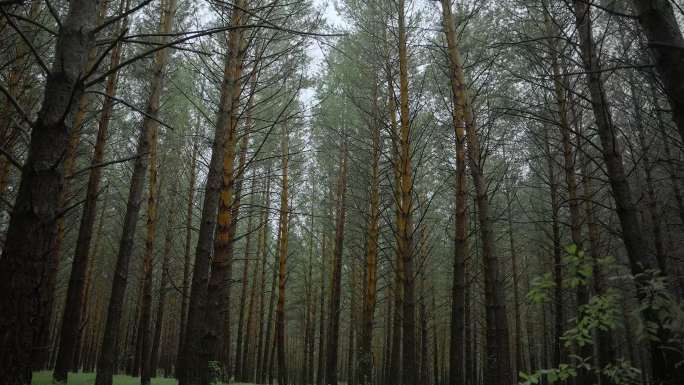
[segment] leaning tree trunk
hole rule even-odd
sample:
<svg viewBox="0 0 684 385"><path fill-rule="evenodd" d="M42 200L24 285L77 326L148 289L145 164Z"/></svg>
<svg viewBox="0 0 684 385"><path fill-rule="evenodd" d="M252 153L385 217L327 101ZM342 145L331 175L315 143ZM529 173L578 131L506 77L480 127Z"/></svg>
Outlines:
<svg viewBox="0 0 684 385"><path fill-rule="evenodd" d="M661 79L672 110L672 117L678 128L681 137L684 142L684 53L684 39L677 20L671 0L632 0L634 7L638 14L637 18L648 40L650 50L655 60L655 67ZM680 4L679 12L683 11Z"/></svg>
<svg viewBox="0 0 684 385"><path fill-rule="evenodd" d="M159 124L156 118L159 112L161 95L164 81L164 73L170 51L166 49L157 52L154 59L150 84L150 94L146 111L146 116L142 124L133 172L131 179L128 200L119 247L104 334L97 366L96 385L111 385L116 365L117 343L122 315L128 276L129 262L133 250L135 235L142 198L151 147L156 139L156 134ZM167 4L162 4L164 10L160 22L159 30L161 34L169 35L173 24L173 20L176 8L176 0L168 0ZM162 45L167 41L169 36L165 36L160 39Z"/></svg>
<svg viewBox="0 0 684 385"><path fill-rule="evenodd" d="M0 300L0 355L0 376L7 385L29 384L31 380L31 349L36 336L43 326L45 308L40 307L40 301L50 289L44 284L48 271L50 250L56 229L56 220L62 213L58 212L58 198L64 186L64 172L63 157L71 130L70 124L75 105L72 101L79 100L84 91L84 74L89 51L95 42L93 30L97 11L97 2L85 0L70 0L68 13L59 30L52 68L47 75L42 106L33 125L28 157L24 165L15 203L9 224L0 265L0 290L3 294Z"/></svg>
<svg viewBox="0 0 684 385"><path fill-rule="evenodd" d="M653 298L653 288L651 284L651 269L658 268L644 240L637 208L632 198L632 194L625 170L616 134L603 85L602 73L593 37L590 8L588 4L579 0L574 0L574 8L582 59L586 72L586 78L593 110L608 176L622 230L622 236L628 256L631 271L635 278L638 299L645 305ZM680 384L684 382L684 367L678 364L683 360L681 350L670 341L671 331L660 317L657 310L650 306L646 306L640 311L644 321L655 326L651 333L650 343L651 363L654 382L661 384Z"/></svg>

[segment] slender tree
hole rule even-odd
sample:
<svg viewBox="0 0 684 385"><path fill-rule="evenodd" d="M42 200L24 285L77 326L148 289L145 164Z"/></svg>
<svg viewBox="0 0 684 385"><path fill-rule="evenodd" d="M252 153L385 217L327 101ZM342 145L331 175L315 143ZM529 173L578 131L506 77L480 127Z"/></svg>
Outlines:
<svg viewBox="0 0 684 385"><path fill-rule="evenodd" d="M452 118L455 134L456 170L455 228L452 297L452 306L451 310L449 384L456 385L464 383L465 379L465 333L465 320L464 316L465 304L465 260L468 253L467 234L466 160L465 155L465 133L464 100L457 99L460 94L461 98L465 93L460 87L465 87L458 80L457 66L458 54L456 28L451 9L451 2L447 0L441 0L443 24L447 40L450 66L452 70L450 74L452 93Z"/></svg>
<svg viewBox="0 0 684 385"><path fill-rule="evenodd" d="M333 385L338 383L338 366L340 315L341 287L342 265L344 238L344 231L346 219L346 205L345 200L347 188L347 148L346 137L341 137L340 154L341 162L337 182L335 201L335 210L336 214L335 227L335 234L333 252L333 263L332 278L330 290L330 297L329 320L327 330L326 362L325 381L325 385Z"/></svg>
<svg viewBox="0 0 684 385"><path fill-rule="evenodd" d="M287 271L288 248L289 226L289 183L288 176L289 154L289 133L287 125L284 123L281 144L281 170L282 174L278 228L277 244L278 266L278 299L276 309L276 336L277 358L278 366L277 373L277 378L278 384L288 385L288 378L286 358L285 354L286 350L286 329L285 310Z"/></svg>

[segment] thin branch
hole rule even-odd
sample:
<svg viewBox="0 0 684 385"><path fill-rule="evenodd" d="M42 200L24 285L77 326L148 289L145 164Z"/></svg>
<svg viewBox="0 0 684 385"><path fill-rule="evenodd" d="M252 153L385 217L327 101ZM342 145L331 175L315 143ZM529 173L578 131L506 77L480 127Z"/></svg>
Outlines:
<svg viewBox="0 0 684 385"><path fill-rule="evenodd" d="M4 147L0 146L0 154L4 156L8 161L18 169L20 170L24 167L19 162L19 161L14 158Z"/></svg>
<svg viewBox="0 0 684 385"><path fill-rule="evenodd" d="M82 79L86 79L92 75L97 69L102 62L109 54L109 53L122 39L127 30L123 29L117 38L114 39L100 55L89 70L87 74Z"/></svg>
<svg viewBox="0 0 684 385"><path fill-rule="evenodd" d="M116 72L122 68L146 57L156 52L196 38L221 32L240 28L253 27L253 26L234 27L230 26L227 27L213 28L172 41L149 49L136 55L105 72L96 78L84 84L86 88L98 83L104 80L111 74Z"/></svg>
<svg viewBox="0 0 684 385"><path fill-rule="evenodd" d="M4 8L0 7L0 13L2 13L5 18L10 26L15 30L30 49L34 55L37 62L42 68L47 75L50 72L47 65L44 62L31 42L28 38L5 11Z"/></svg>
<svg viewBox="0 0 684 385"><path fill-rule="evenodd" d="M134 13L145 6L151 2L151 0L145 0L137 6L128 10L119 15L111 17L103 22L102 24L96 27L93 31L93 33L97 33L103 29L116 22Z"/></svg>
<svg viewBox="0 0 684 385"><path fill-rule="evenodd" d="M31 121L28 114L25 112L19 103L7 89L1 84L0 85L0 92L2 92L7 98L16 110L27 123L31 124Z"/></svg>
<svg viewBox="0 0 684 385"><path fill-rule="evenodd" d="M59 34L58 33L50 29L42 24L35 21L30 18L18 14L12 13L8 13L6 14L17 19L23 21L41 29L42 30L53 36L57 36Z"/></svg>
<svg viewBox="0 0 684 385"><path fill-rule="evenodd" d="M129 161L134 160L146 154L139 155L137 154L132 156L105 162L94 164L88 167L79 170L75 172L71 175L66 178L69 179L76 177L81 174L93 169L98 168L104 167L115 164L128 162Z"/></svg>
<svg viewBox="0 0 684 385"><path fill-rule="evenodd" d="M342 36L345 34L322 34L297 31L270 25L252 24L253 25L232 26L218 27L196 32L179 39L163 44L157 46L141 53L119 64L117 67L113 68L87 83L85 87L89 87L105 79L110 74L117 71L122 68L146 57L151 54L166 48L173 47L177 45L193 39L218 33L228 31L239 29L248 29L257 28L272 29L301 35L325 37Z"/></svg>
<svg viewBox="0 0 684 385"><path fill-rule="evenodd" d="M133 105L124 100L119 98L112 95L108 95L107 93L95 90L89 90L85 93L92 93L100 95L109 98L130 108L134 111L139 113L145 117L150 119L171 130L176 130L171 126L170 126L159 119L155 117Z"/></svg>

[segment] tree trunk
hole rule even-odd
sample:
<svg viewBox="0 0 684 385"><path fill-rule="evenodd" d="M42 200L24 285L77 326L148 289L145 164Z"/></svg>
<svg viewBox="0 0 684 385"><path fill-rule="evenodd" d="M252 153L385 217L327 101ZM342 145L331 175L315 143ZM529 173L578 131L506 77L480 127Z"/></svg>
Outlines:
<svg viewBox="0 0 684 385"><path fill-rule="evenodd" d="M197 162L199 154L199 140L194 137L193 142L192 155L190 167L190 176L188 184L188 192L185 227L185 239L184 256L181 307L180 311L179 336L178 344L179 350L176 361L176 371L180 366L180 361L182 356L180 354L183 350L184 339L186 330L187 313L190 284L191 252L192 234L192 228L194 206L194 202L197 173Z"/></svg>
<svg viewBox="0 0 684 385"><path fill-rule="evenodd" d="M275 349L275 345L272 343L274 306L276 295L276 291L275 289L278 276L278 269L274 266L272 269L271 286L268 313L268 318L266 324L267 326L264 344L264 359L263 359L260 383L263 383L267 378L270 380L272 372L273 353ZM276 264L278 261L279 256L276 253Z"/></svg>
<svg viewBox="0 0 684 385"><path fill-rule="evenodd" d="M463 91L459 87L464 86L459 84L456 64L458 60L458 52L456 28L449 0L441 0L443 22L447 39L449 60L451 67L450 76L452 91L452 118L455 135L456 166L455 227L451 315L450 329L449 372L449 385L462 385L465 381L465 346L464 342L465 322L464 314L465 302L465 259L468 254L467 233L467 213L466 178L464 100L458 99L459 95L463 95Z"/></svg>
<svg viewBox="0 0 684 385"><path fill-rule="evenodd" d="M262 258L260 251L261 239L263 233L259 232L257 243L257 249L255 254L254 263L251 279L251 286L249 292L249 298L247 308L247 313L246 328L244 342L244 347L241 353L238 349L238 354L242 354L242 366L238 380L246 382L254 382L254 362L253 353L256 351L253 345L254 331L254 312L257 288L259 287L259 281L258 277L260 268L260 262ZM255 194L255 184L253 175L252 184L252 194ZM255 213L250 214L250 221ZM249 233L253 232L250 225ZM254 207L254 201L249 206ZM266 225L262 221L261 226ZM247 267L247 262L244 266Z"/></svg>
<svg viewBox="0 0 684 385"><path fill-rule="evenodd" d="M33 125L28 157L23 167L17 195L7 232L0 265L0 290L3 294L0 304L0 347L0 376L7 385L29 384L31 380L31 356L33 343L44 325L46 308L42 307L39 299L49 294L52 289L45 284L49 268L49 258L56 228L56 221L59 216L58 198L64 186L64 170L63 157L71 130L70 123L75 105L72 100L79 100L84 90L82 74L86 71L88 53L96 39L92 32L97 12L97 2L82 0L70 0L67 14L59 30L52 67L47 76L42 106Z"/></svg>
<svg viewBox="0 0 684 385"><path fill-rule="evenodd" d="M240 163L235 167L238 133L238 110L244 54L244 38L241 33L237 47L235 69L235 86L233 90L233 99L228 132L228 137L225 148L222 187L219 202L216 236L214 243L214 254L212 258L208 287L206 315L207 327L204 337L208 354L209 360L221 364L224 378L231 379L231 314L232 275L236 228L239 215L242 183L240 173L245 160L246 142L240 155ZM236 4L239 19L238 23L242 23L243 13L242 7L247 3Z"/></svg>
<svg viewBox="0 0 684 385"><path fill-rule="evenodd" d="M317 369L315 384L318 385L325 385L325 354L326 332L325 323L326 319L325 304L326 285L325 284L327 276L326 273L327 241L326 234L321 234L321 267L320 298L319 335Z"/></svg>
<svg viewBox="0 0 684 385"><path fill-rule="evenodd" d="M342 137L341 150L340 149L341 164L337 183L336 206L335 212L337 213L335 229L335 237L333 253L333 271L331 285L329 320L327 331L326 366L325 381L325 385L334 385L338 383L338 353L340 314L341 284L344 231L346 216L346 202L345 202L347 186L347 149L346 138Z"/></svg>
<svg viewBox="0 0 684 385"><path fill-rule="evenodd" d="M98 294L101 294L97 290L93 289L93 272L95 268L95 258L98 254L103 230L105 210L107 206L107 200L105 199L101 210L97 236L92 253L89 250L89 261L84 279L84 286L82 300L82 308L81 313L85 318L81 324L83 329L80 330L73 363L72 369L75 373L80 366L84 372L90 369L88 365L91 357L84 357L88 352L87 345L93 344L93 339L97 325L97 318L100 309L99 302L101 302ZM90 302L96 301L95 305L93 310ZM95 290L95 295L90 294Z"/></svg>
<svg viewBox="0 0 684 385"><path fill-rule="evenodd" d="M511 270L513 285L513 300L514 312L513 316L514 324L514 340L515 366L512 371L516 377L515 378L517 381L517 373L526 371L523 358L522 327L520 308L518 274L518 268L517 253L513 228L513 217L512 208L514 197L507 196L508 201L507 206L507 214L508 233L511 257Z"/></svg>
<svg viewBox="0 0 684 385"><path fill-rule="evenodd" d="M104 152L113 106L113 97L115 92L119 73L115 72L108 77L105 91L106 95L103 101L103 107L98 126L98 132L87 184L86 196L80 223L78 235L70 275L61 327L60 340L53 377L53 381L67 383L67 372L78 362L73 362L81 330L80 326L84 305L85 276L89 268L89 260L90 248L97 211L97 200L99 193L102 171L102 167L92 167L103 162ZM112 50L110 68L116 67L120 63L122 44L118 43ZM120 13L127 9L128 1L124 0L120 4ZM116 29L120 31L127 24L127 20L123 20ZM58 252L59 246L55 245L54 253ZM63 232L58 222L58 232ZM62 238L58 234L56 239ZM73 161L71 167L73 173ZM56 259L56 255L50 258ZM56 266L53 274L56 274Z"/></svg>
<svg viewBox="0 0 684 385"><path fill-rule="evenodd" d="M645 177L646 202L646 206L651 224L651 229L655 251L656 263L661 272L668 272L668 264L658 209L658 198L655 189L653 177L653 164L649 153L650 149L646 140L646 128L643 123L641 108L641 101L638 95L633 76L630 76L630 96L634 113L634 123L641 152L641 162Z"/></svg>
<svg viewBox="0 0 684 385"><path fill-rule="evenodd" d="M217 119L211 158L208 171L203 206L196 250L186 329L178 366L179 385L199 385L208 382L207 376L208 372L207 364L216 347L223 319L218 312L221 308L214 308L215 312L209 312L214 320L206 320L207 324L212 324L211 333L204 333L205 318L208 314L207 299L210 263L220 268L225 268L225 261L220 258L211 258L213 249L212 241L216 224L219 204L223 189L224 165L233 108L233 96L239 80L237 76L239 48L242 30L237 28L230 31L228 39L228 52L225 56L223 79L221 90L221 97ZM231 26L238 26L242 24L242 10L244 6L244 0L240 0L233 8L231 19ZM220 286L223 282L217 282L220 274L216 274L212 288Z"/></svg>
<svg viewBox="0 0 684 385"><path fill-rule="evenodd" d="M347 365L345 378L348 385L356 385L356 380L354 377L354 363L355 365L354 351L356 343L356 331L358 323L356 316L357 308L357 280L358 270L356 262L353 258L349 263L351 265L350 270L351 279L350 282L349 324L348 332L347 355Z"/></svg>
<svg viewBox="0 0 684 385"><path fill-rule="evenodd" d="M116 365L117 343L128 276L129 262L133 250L135 234L145 181L145 176L148 166L150 154L159 124L154 118L158 116L164 80L164 73L170 50L164 49L157 52L155 56L150 83L150 93L146 110L146 115L141 129L133 172L131 178L129 194L125 217L116 261L116 265L102 345L97 367L96 385L112 385L112 378ZM176 8L176 0L169 0L164 6L164 11L160 21L159 31L163 34L170 33ZM161 38L162 45L169 39L167 35Z"/></svg>
<svg viewBox="0 0 684 385"><path fill-rule="evenodd" d="M255 382L260 384L263 379L263 373L266 351L264 336L265 329L264 318L264 312L266 281L266 276L268 253L269 225L270 200L271 170L268 166L266 178L266 191L264 197L264 209L262 210L261 223L262 228L260 236L259 250L259 257L261 260L261 277L259 299L259 333L257 343L256 367Z"/></svg>
<svg viewBox="0 0 684 385"><path fill-rule="evenodd" d="M602 267L598 261L601 255L602 255L599 242L600 228L597 222L595 208L593 201L594 191L592 185L592 177L589 172L589 167L590 161L586 156L586 149L582 149L582 145L578 144L580 159L582 170L583 194L588 240L588 251L594 261L593 286L595 294L601 296L606 294L606 279ZM610 330L598 330L596 343L598 350L598 367L603 368L615 361L615 352L613 349L613 338ZM601 385L614 385L609 377L600 372L599 377Z"/></svg>
<svg viewBox="0 0 684 385"><path fill-rule="evenodd" d="M419 285L420 297L419 309L420 319L420 337L419 380L419 384L429 384L429 368L428 361L429 363L428 350L428 316L429 316L425 302L426 298L425 291L425 278L423 272L419 272L419 277L420 281Z"/></svg>
<svg viewBox="0 0 684 385"><path fill-rule="evenodd" d="M389 362L389 375L387 378L387 385L401 385L401 378L400 374L401 368L402 326L403 292L404 268L399 251L397 249L396 253L394 266L395 272L394 276L393 289L394 312L392 318L392 335L391 350ZM399 133L398 123L396 120L396 108L394 96L394 84L391 74L391 68L388 68L388 78L389 108L391 132L393 143L393 197L395 208L395 225L399 223L401 214L400 208L402 198L401 191L401 181L399 147Z"/></svg>
<svg viewBox="0 0 684 385"><path fill-rule="evenodd" d="M413 203L413 174L411 156L411 118L409 108L409 92L407 38L405 8L405 0L400 0L398 4L399 63L400 97L400 122L399 151L400 189L401 199L399 207L399 220L397 226L398 243L397 247L403 269L402 322L402 359L404 364L402 368L403 381L407 384L418 384L418 375L415 365L411 364L416 362L416 307L414 290L415 284L414 278L413 259L414 250L412 213L414 208Z"/></svg>
<svg viewBox="0 0 684 385"><path fill-rule="evenodd" d="M563 359L563 343L562 338L564 331L564 308L563 289L562 252L560 230L559 211L560 207L559 202L558 183L556 179L555 166L556 162L554 154L551 151L549 144L548 131L545 131L544 145L547 159L550 199L552 216L553 267L554 289L554 302L553 300L554 314L553 354L552 365L557 368L561 363Z"/></svg>
<svg viewBox="0 0 684 385"><path fill-rule="evenodd" d="M156 377L160 359L160 350L163 326L165 319L166 294L169 289L168 285L169 279L170 260L173 247L173 234L175 222L174 207L173 201L177 192L177 180L173 179L168 199L167 210L167 220L162 263L161 270L161 276L158 294L158 305L155 320L155 324L150 355L150 367L149 372L151 377Z"/></svg>
<svg viewBox="0 0 684 385"><path fill-rule="evenodd" d="M244 363L243 358L243 327L245 323L245 310L247 310L248 318L251 318L251 309L245 309L248 288L248 281L251 241L251 237L253 229L253 217L251 211L254 204L254 194L255 187L254 180L254 176L252 176L250 195L251 194L249 207L250 211L249 215L245 247L243 272L242 277L242 284L239 305L239 311L238 326L236 335L237 339L236 344L235 376L239 379L244 377L243 367Z"/></svg>
<svg viewBox="0 0 684 385"><path fill-rule="evenodd" d="M369 210L367 236L365 277L362 322L362 331L359 346L358 364L359 370L358 385L369 385L373 383L373 370L374 366L372 350L374 316L376 303L379 229L380 211L380 159L381 147L380 136L381 124L378 105L378 83L374 82L373 113L370 129L372 133L371 162L371 177Z"/></svg>
<svg viewBox="0 0 684 385"><path fill-rule="evenodd" d="M571 236L572 241L577 250L574 257L579 258L584 258L583 247L579 201L577 195L577 185L571 135L572 131L569 122L566 92L568 88L567 81L561 71L559 60L560 54L554 41L550 41L549 46L552 53L552 69L555 99L558 106L558 114L563 154L565 180L568 193L567 199L569 207ZM578 284L576 289L577 307L577 319L582 318L583 307L589 302L589 288L588 283ZM578 383L590 383L597 380L591 371L580 369L577 376ZM578 348L580 357L587 358L593 356L593 348L589 343ZM545 21L549 35L554 36L558 33L552 24L549 15L545 12Z"/></svg>
<svg viewBox="0 0 684 385"><path fill-rule="evenodd" d="M655 60L655 66L664 86L665 91L672 109L672 117L678 128L681 137L684 142L684 56L681 51L684 47L684 38L678 24L671 0L633 0L634 7L638 14L638 20L648 40L650 50ZM681 4L679 9L681 13Z"/></svg>
<svg viewBox="0 0 684 385"><path fill-rule="evenodd" d="M145 252L143 260L143 275L142 294L141 313L138 338L141 342L141 350L140 363L141 385L149 385L150 381L150 361L151 341L150 330L152 299L152 290L153 268L155 249L157 218L158 173L157 154L157 147L158 137L156 127L152 133L149 150L149 170L147 215L145 248Z"/></svg>
<svg viewBox="0 0 684 385"><path fill-rule="evenodd" d="M480 151L480 146L473 109L468 92L461 58L458 49L450 49L450 60L452 68L452 80L455 84L452 88L458 92L455 98L458 102L457 107L464 118L469 151L468 155L471 174L475 190L484 265L486 316L486 345L485 385L506 385L512 382L510 366L510 359L508 337L508 327L506 318L503 277L499 272L498 259L495 254L494 245L494 237L489 210L489 200Z"/></svg>
<svg viewBox="0 0 684 385"><path fill-rule="evenodd" d="M305 278L305 292L306 297L305 312L305 323L304 327L305 331L304 342L304 355L302 384L313 384L314 378L314 339L315 331L316 301L314 292L313 273L313 263L315 244L315 235L314 231L315 225L315 214L316 190L314 184L311 189L310 202L310 219L309 224L307 272Z"/></svg>
<svg viewBox="0 0 684 385"><path fill-rule="evenodd" d="M600 65L594 42L589 5L579 0L574 0L574 8L582 59L585 69L592 107L602 148L602 153L607 169L607 173L615 201L622 231L622 236L628 256L631 272L635 276L637 296L640 301L649 301L651 287L649 270L656 266L644 240L637 208L633 200L630 186L628 181L604 89ZM669 343L671 332L651 306L647 306L641 312L644 321L655 325L655 331L651 337L650 348L653 378L656 383L669 384L676 384L684 382L684 367L677 364L683 360L681 351ZM677 68L682 67L675 63L670 63Z"/></svg>

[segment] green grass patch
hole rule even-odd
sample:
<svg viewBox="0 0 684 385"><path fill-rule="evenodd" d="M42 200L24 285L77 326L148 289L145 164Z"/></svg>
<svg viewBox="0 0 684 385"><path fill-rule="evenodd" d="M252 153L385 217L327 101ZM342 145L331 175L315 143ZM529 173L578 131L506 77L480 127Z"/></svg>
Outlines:
<svg viewBox="0 0 684 385"><path fill-rule="evenodd" d="M93 385L95 382L95 372L91 373L70 373L68 377L68 385ZM32 385L52 385L52 371L33 372ZM115 375L113 379L113 385L140 385L140 377L133 377L122 375ZM152 385L176 385L178 381L174 378L166 378L160 377L151 379Z"/></svg>
<svg viewBox="0 0 684 385"><path fill-rule="evenodd" d="M95 372L91 373L70 373L68 377L68 385L93 385L95 382ZM38 372L33 372L32 385L52 385L52 371L42 371ZM113 385L140 385L140 377L133 377L122 375L115 375L113 379ZM151 379L151 385L177 385L177 380L174 378L168 378L159 377ZM233 385L252 385L239 383L237 384L230 384Z"/></svg>

